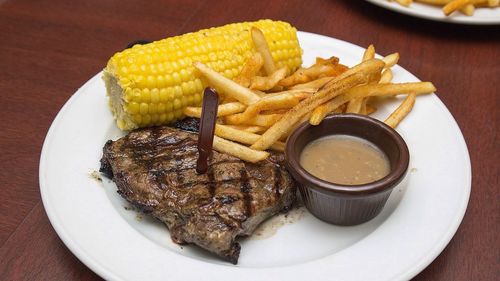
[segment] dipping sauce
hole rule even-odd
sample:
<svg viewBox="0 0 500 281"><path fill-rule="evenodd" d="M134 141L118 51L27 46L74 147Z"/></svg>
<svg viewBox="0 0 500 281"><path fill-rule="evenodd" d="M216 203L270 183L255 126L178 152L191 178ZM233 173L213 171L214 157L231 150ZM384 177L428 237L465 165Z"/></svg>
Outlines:
<svg viewBox="0 0 500 281"><path fill-rule="evenodd" d="M390 173L390 165L386 155L380 149L370 142L357 137L345 135L333 135L320 138L309 143L305 147L300 156L300 165L307 171L316 177L332 183L347 185L356 185L369 183L380 179Z"/></svg>

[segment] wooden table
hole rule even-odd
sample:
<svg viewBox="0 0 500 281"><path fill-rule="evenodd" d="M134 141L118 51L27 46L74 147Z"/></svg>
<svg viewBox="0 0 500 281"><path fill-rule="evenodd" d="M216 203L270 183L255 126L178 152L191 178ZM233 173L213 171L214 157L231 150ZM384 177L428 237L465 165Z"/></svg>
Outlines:
<svg viewBox="0 0 500 281"><path fill-rule="evenodd" d="M439 96L456 119L466 139L472 162L473 175L472 192L467 213L457 233L448 246L432 264L417 276L414 280L497 280L500 276L500 219L499 188L498 175L499 143L497 135L500 80L500 32L498 28L454 25L426 21L397 14L371 5L364 1L292 0L257 1L251 4L246 1L199 1L193 0L171 1L61 1L12 0L0 2L0 119L3 127L0 131L0 280L96 280L101 279L80 262L64 245L53 230L45 213L40 197L38 179L39 157L45 135L56 114L76 89L104 67L109 57L132 41L139 39L156 39L231 22L269 18L286 20L301 30L323 34L364 46L373 43L382 55L398 50L402 56L400 64L423 80L433 81L437 87Z"/></svg>

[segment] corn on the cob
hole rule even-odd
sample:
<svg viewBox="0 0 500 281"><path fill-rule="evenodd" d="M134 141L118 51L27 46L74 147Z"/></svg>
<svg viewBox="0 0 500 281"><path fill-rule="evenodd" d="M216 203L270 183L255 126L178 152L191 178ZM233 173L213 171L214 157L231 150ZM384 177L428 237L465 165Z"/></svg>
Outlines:
<svg viewBox="0 0 500 281"><path fill-rule="evenodd" d="M201 105L202 89L207 85L202 81L192 65L194 61L202 62L231 79L238 75L245 61L255 52L250 33L250 28L254 26L262 30L270 47L274 61L278 67L286 66L292 71L296 70L302 63L301 57L302 53L296 35L296 29L289 24L284 22L267 20L262 20L255 22L248 22L231 24L220 27L212 28L165 39L144 45L138 45L117 53L109 61L103 75L109 99L109 105L120 129L127 130L155 125L167 124L183 118L183 110L185 106Z"/></svg>

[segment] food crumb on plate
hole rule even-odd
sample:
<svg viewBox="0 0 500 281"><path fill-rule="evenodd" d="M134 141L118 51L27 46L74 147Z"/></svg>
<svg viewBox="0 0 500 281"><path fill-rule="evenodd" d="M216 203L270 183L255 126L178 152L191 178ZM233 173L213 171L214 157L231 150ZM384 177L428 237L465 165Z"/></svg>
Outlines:
<svg viewBox="0 0 500 281"><path fill-rule="evenodd" d="M283 226L287 224L292 224L302 219L307 211L304 206L294 208L285 214L280 214L270 218L261 224L254 232L249 238L249 239L253 240L257 240L266 239L276 234L279 229Z"/></svg>
<svg viewBox="0 0 500 281"><path fill-rule="evenodd" d="M96 170L94 170L90 172L89 175L92 178L99 182L102 182L102 179L99 172Z"/></svg>
<svg viewBox="0 0 500 281"><path fill-rule="evenodd" d="M130 211L130 210L134 210L136 209L132 206L130 205L126 205L124 206L123 206L125 210Z"/></svg>

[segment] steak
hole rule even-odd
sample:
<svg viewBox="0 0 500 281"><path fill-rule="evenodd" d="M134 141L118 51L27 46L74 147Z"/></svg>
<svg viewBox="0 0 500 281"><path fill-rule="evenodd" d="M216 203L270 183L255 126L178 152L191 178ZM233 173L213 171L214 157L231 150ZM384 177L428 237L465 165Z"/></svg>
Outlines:
<svg viewBox="0 0 500 281"><path fill-rule="evenodd" d="M284 154L272 154L267 160L254 164L245 162L232 156L214 151L209 161L209 168L206 174L196 173L197 147L197 134L186 130L197 130L197 122L189 120L179 122L176 128L166 126L135 130L115 141L107 141L104 147L100 171L109 177L116 183L119 194L132 204L144 212L150 214L167 225L173 242L181 244L193 243L235 264L237 263L241 247L236 241L236 237L250 235L261 222L279 212L288 210L296 199L296 184L283 166Z"/></svg>

